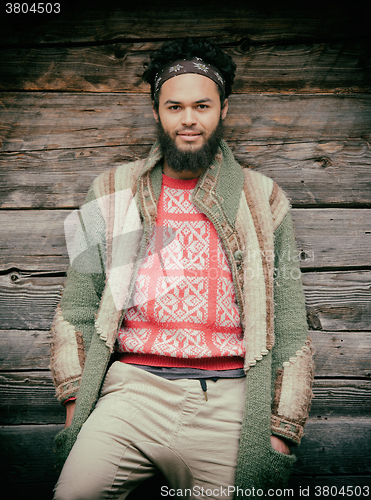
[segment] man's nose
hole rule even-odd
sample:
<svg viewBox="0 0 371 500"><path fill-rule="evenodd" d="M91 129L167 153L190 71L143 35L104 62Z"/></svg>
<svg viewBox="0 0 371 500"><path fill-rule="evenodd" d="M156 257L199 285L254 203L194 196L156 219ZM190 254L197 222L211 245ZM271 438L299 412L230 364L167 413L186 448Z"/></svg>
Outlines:
<svg viewBox="0 0 371 500"><path fill-rule="evenodd" d="M190 127L196 124L197 122L195 114L195 111L191 108L185 108L182 115L182 125Z"/></svg>

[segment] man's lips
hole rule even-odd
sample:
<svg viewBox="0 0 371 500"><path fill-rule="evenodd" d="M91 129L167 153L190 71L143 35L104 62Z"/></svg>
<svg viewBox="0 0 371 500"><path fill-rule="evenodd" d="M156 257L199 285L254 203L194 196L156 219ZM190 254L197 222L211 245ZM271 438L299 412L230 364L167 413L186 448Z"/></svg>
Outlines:
<svg viewBox="0 0 371 500"><path fill-rule="evenodd" d="M200 132L188 131L181 131L176 134L184 140L189 142L197 140L201 135L201 133Z"/></svg>

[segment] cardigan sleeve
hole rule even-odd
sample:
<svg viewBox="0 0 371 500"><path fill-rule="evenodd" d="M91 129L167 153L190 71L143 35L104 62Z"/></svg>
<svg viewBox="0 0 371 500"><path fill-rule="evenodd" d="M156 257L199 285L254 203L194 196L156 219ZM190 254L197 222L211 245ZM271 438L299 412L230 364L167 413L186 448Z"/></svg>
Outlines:
<svg viewBox="0 0 371 500"><path fill-rule="evenodd" d="M57 308L52 326L51 363L50 365L58 399L62 404L69 399L77 397L85 361L86 354L95 328L94 323L104 285L105 275L104 271L105 249L104 239L105 233L104 221L100 213L98 203L96 202L93 189L90 189L85 203L81 209L73 212L65 222L66 240L69 232L67 228L74 224L75 234L73 247L67 243L70 259L70 264L61 301Z"/></svg>
<svg viewBox="0 0 371 500"><path fill-rule="evenodd" d="M272 351L272 407L271 430L273 434L287 439L298 445L304 432L303 428L309 412L312 395L312 385L314 372L313 359L314 350L308 332L304 295L299 264L299 256L296 245L290 211L288 211L276 229L274 236L275 254L274 287L275 318L274 322L275 342Z"/></svg>

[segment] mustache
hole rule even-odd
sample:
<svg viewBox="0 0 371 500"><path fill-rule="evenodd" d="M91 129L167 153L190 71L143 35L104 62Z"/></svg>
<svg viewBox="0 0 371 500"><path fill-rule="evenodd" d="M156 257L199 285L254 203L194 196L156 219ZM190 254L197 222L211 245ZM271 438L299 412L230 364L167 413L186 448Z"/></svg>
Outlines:
<svg viewBox="0 0 371 500"><path fill-rule="evenodd" d="M195 128L196 127L190 126L192 127L185 127L178 130L176 130L176 134L183 133L191 132L194 133L198 133L202 134L203 133L202 131Z"/></svg>

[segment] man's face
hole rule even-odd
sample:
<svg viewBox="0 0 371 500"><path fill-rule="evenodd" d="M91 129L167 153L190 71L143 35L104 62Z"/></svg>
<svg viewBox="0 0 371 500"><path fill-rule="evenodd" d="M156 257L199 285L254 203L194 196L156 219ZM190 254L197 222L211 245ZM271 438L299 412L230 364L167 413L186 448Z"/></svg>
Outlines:
<svg viewBox="0 0 371 500"><path fill-rule="evenodd" d="M159 125L159 139L170 166L176 171L187 170L195 172L197 169L197 163L201 163L198 167L204 170L208 165L201 164L206 162L211 163L210 154L215 154L221 138L221 121L227 114L228 104L226 100L222 110L217 85L210 79L198 74L183 74L170 79L162 85L159 96L159 106L158 113L154 110L154 116Z"/></svg>

